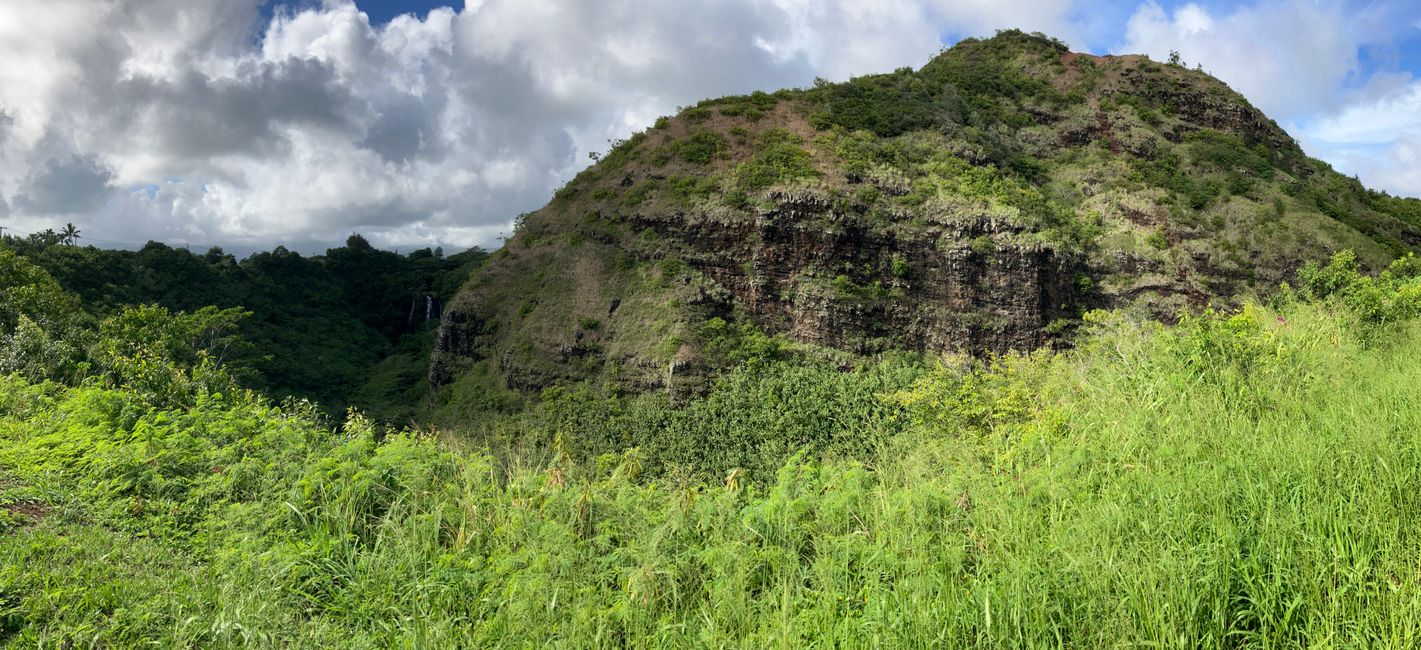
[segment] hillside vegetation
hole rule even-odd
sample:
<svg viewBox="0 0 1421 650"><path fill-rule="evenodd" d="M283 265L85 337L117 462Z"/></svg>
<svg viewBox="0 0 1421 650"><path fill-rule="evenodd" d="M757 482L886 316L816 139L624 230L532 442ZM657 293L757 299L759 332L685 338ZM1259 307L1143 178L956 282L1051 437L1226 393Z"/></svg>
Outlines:
<svg viewBox="0 0 1421 650"><path fill-rule="evenodd" d="M1355 258L1343 253L1324 266L1311 266L1273 304L1185 317L1176 325L1141 324L1112 311L1088 315L1089 332L1076 350L1004 356L984 366L931 364L905 383L891 367L843 373L834 380L838 399L875 405L879 416L845 413L862 439L792 442L809 448L763 475L734 468L710 481L646 471L664 451L633 449L579 461L557 443L578 429L554 429L546 454L524 446L464 450L418 430L384 438L358 414L333 431L309 407L281 406L235 387L202 347L195 363L118 352L114 365L142 358L173 381L155 390L145 376L106 375L76 386L0 379L0 526L0 637L13 647L78 645L213 647L800 646L804 645L1170 647L1405 646L1421 643L1421 542L1412 525L1421 511L1420 329L1421 265L1409 256L1375 279L1357 272ZM758 369L756 398L798 418L825 380L811 371L770 364ZM739 459L736 438L698 440L707 459ZM4 314L36 312L13 292Z"/></svg>
<svg viewBox="0 0 1421 650"><path fill-rule="evenodd" d="M495 253L379 252L358 236L318 257L278 249L239 260L215 250L199 255L153 243L138 251L107 251L33 238L0 241L0 647L639 647L1167 647L1172 648L1421 647L1421 259L1421 202L1370 191L1304 155L1288 135L1216 79L1174 64L1070 53L1056 40L1013 31L951 47L920 69L699 103L618 144L520 224L514 237Z"/></svg>
<svg viewBox="0 0 1421 650"><path fill-rule="evenodd" d="M1096 56L1071 52L1053 39L1009 30L991 39L965 39L921 67L799 89L706 100L620 142L562 189L545 208L524 216L514 237L452 302L430 378L439 391L436 421L452 426L505 401L502 391L534 396L545 388L582 382L633 392L696 393L737 359L725 354L727 336L758 332L866 359L895 350L984 354L1068 344L1084 313L1097 308L1127 309L1146 317L1171 319L1182 309L1230 308L1269 294L1304 262L1348 248L1373 271L1421 245L1421 203L1374 192L1305 155L1292 138L1239 94L1203 72L1134 56Z"/></svg>

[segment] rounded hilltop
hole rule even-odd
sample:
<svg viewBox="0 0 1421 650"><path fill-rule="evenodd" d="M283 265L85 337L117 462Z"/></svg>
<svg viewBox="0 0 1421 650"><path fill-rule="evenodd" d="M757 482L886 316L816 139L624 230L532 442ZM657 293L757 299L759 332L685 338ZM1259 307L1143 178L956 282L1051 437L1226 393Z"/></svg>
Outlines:
<svg viewBox="0 0 1421 650"><path fill-rule="evenodd" d="M1084 310L1119 306L1166 318L1185 308L1235 304L1243 296L1269 292L1305 261L1350 248L1372 268L1421 245L1421 211L1415 202L1371 191L1305 155L1291 136L1226 84L1201 71L1136 55L1100 56L1073 52L1047 36L1005 31L990 39L965 39L921 66L808 87L705 100L621 141L555 194L548 206L520 218L515 234L452 303L443 323L430 374L440 402L448 404L488 387L528 392L566 381L601 378L633 390L695 384L766 339L851 356L897 349L983 353L1067 342Z"/></svg>

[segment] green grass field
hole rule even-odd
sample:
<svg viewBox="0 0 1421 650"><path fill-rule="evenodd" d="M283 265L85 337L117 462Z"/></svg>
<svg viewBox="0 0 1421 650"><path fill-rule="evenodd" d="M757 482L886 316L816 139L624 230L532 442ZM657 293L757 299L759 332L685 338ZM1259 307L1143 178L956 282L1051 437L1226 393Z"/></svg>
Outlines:
<svg viewBox="0 0 1421 650"><path fill-rule="evenodd" d="M462 449L429 432L384 438L357 416L334 432L310 408L274 406L250 394L204 394L188 407L166 410L121 387L32 385L12 376L0 387L0 642L11 647L1170 647L1421 647L1421 435L1421 283L1400 273L1373 280L1349 272L1344 261L1309 274L1300 292L1232 314L1201 314L1167 327L1094 313L1088 338L1073 351L1001 358L987 367L930 369L902 389L874 394L893 424L871 450L849 455L824 448L796 454L772 477L734 471L713 481L644 472L640 451L580 463L564 455Z"/></svg>

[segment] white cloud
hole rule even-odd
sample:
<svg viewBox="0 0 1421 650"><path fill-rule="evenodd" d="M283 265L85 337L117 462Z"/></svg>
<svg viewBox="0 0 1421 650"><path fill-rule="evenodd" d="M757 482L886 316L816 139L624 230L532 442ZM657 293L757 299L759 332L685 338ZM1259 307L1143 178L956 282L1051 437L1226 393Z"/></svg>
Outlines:
<svg viewBox="0 0 1421 650"><path fill-rule="evenodd" d="M688 3L653 0L467 0L462 10L441 9L375 26L350 0L334 0L260 21L261 0L3 0L0 10L0 208L12 229L33 230L72 220L96 239L137 243L149 238L240 247L333 244L358 229L380 244L492 244L518 213L539 207L555 188L587 163L587 153L648 124L657 116L705 97L808 84L816 75L834 79L925 63L946 34L980 34L1007 27L1045 31L1080 47L1081 0L728 0ZM1161 59L1173 48L1216 73L1285 121L1357 105L1317 131L1318 138L1383 138L1354 124L1384 125L1395 108L1363 105L1363 93L1345 101L1338 89L1355 72L1357 45L1409 26L1413 19L1386 21L1379 11L1350 12L1327 2L1268 0L1220 14L1189 4L1169 13L1150 1L1131 16L1122 50L1143 50ZM1398 90L1411 82L1408 78L1370 85L1366 98L1405 104Z"/></svg>
<svg viewBox="0 0 1421 650"><path fill-rule="evenodd" d="M1421 81L1412 80L1409 75L1385 75L1354 96L1336 113L1309 122L1302 130L1305 148L1331 163L1343 173L1355 174L1367 185L1402 195L1421 196Z"/></svg>
<svg viewBox="0 0 1421 650"><path fill-rule="evenodd" d="M1251 5L1234 7L1231 13L1215 15L1194 2L1168 12L1152 0L1141 4L1126 25L1124 42L1116 51L1123 53L1146 53L1156 60L1165 60L1171 50L1178 51L1188 65L1198 64L1239 91L1266 113L1280 121L1289 121L1335 107L1341 86L1357 68L1357 47L1380 34L1366 34L1373 24L1368 15L1348 11L1340 3L1303 0L1267 0Z"/></svg>
<svg viewBox="0 0 1421 650"><path fill-rule="evenodd" d="M72 219L98 240L140 242L148 238L241 246L336 242L356 228L387 245L414 243L491 244L516 214L541 206L553 189L587 163L587 153L650 123L656 116L708 96L806 84L817 75L836 79L926 62L947 30L979 32L1016 25L1062 33L1073 0L888 0L882 1L736 0L695 4L641 0L601 3L554 0L486 0L375 25L349 0L330 0L301 11L284 10L265 25L258 18L261 0L8 0L0 5L0 191L12 228L34 230Z"/></svg>
<svg viewBox="0 0 1421 650"><path fill-rule="evenodd" d="M1387 144L1395 141L1401 132L1421 130L1421 83L1412 82L1382 96L1368 99L1348 105L1335 114L1317 121L1306 129L1310 141L1330 145L1346 144L1357 145Z"/></svg>
<svg viewBox="0 0 1421 650"><path fill-rule="evenodd" d="M1209 32L1215 26L1210 15L1197 5L1189 4L1176 11L1174 18L1175 26L1181 34L1191 35Z"/></svg>

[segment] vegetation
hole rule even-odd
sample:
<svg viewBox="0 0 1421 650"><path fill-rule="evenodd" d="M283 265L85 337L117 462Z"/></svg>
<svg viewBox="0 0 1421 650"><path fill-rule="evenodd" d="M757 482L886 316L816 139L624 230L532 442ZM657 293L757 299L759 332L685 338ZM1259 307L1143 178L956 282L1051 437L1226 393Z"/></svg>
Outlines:
<svg viewBox="0 0 1421 650"><path fill-rule="evenodd" d="M1319 647L1421 647L1421 541L1412 524L1421 512L1421 260L1421 202L1370 191L1311 159L1244 99L1181 61L1078 55L1046 36L1013 31L961 42L920 69L702 102L610 146L494 253L380 252L358 235L317 257L279 249L242 259L151 244L136 252L81 247L74 226L0 244L0 646L9 647Z"/></svg>
<svg viewBox="0 0 1421 650"><path fill-rule="evenodd" d="M1201 71L1132 55L1099 57L1070 51L1050 37L1008 30L988 39L965 39L921 66L804 88L702 101L616 143L600 162L579 174L544 208L522 218L509 246L450 305L468 327L461 350L435 354L434 421L446 424L483 417L481 405L521 403L552 387L699 393L734 361L701 332L714 319L824 343L855 354L946 348L976 354L1049 341L1066 344L1090 307L1117 307L1171 319L1180 309L1236 308L1249 298L1268 296L1307 260L1336 250L1353 249L1362 268L1376 272L1398 256L1421 249L1421 202L1373 192L1306 155L1289 135L1228 87ZM1043 293L1007 305L998 294L1006 284ZM668 258L687 262L674 279L659 267ZM601 323L595 331L581 326L585 317ZM481 374L455 389L467 371Z"/></svg>
<svg viewBox="0 0 1421 650"><path fill-rule="evenodd" d="M1408 532L1421 506L1418 395L1421 265L1409 257L1370 278L1346 255L1309 269L1272 304L1191 315L1168 327L1097 311L1078 350L1006 356L984 365L893 361L847 373L766 359L725 380L661 435L671 445L578 456L565 445L639 415L608 413L605 401L553 395L547 446L467 447L416 431L383 436L357 413L333 431L312 408L237 390L214 359L222 338L191 337L180 316L153 309L105 334L129 358L147 354L137 340L197 342L197 355L157 354L150 366L208 380L188 392L156 391L121 374L73 384L0 378L0 638L15 647L76 645L254 646L843 645L1270 647L1304 645L1414 647L1421 633L1421 582L1414 573L1419 540ZM650 469L687 449L701 467L734 466L702 476ZM763 435L795 431L804 437L757 445ZM848 438L819 438L835 427Z"/></svg>
<svg viewBox="0 0 1421 650"><path fill-rule="evenodd" d="M802 138L782 129L771 129L761 132L755 153L736 168L737 189L747 193L762 190L780 183L797 179L816 177L820 174L814 167L809 152L802 148Z"/></svg>
<svg viewBox="0 0 1421 650"><path fill-rule="evenodd" d="M672 145L672 149L679 157L687 162L704 165L719 157L726 155L728 146L724 137L719 133L707 131L702 131Z"/></svg>
<svg viewBox="0 0 1421 650"><path fill-rule="evenodd" d="M16 289L5 301L39 328L26 327L28 345L35 345L40 331L71 341L74 328L98 329L100 340L108 336L99 321L138 316L133 308L142 305L179 312L223 314L224 327L240 335L247 345L226 360L243 365L238 375L244 384L278 399L289 397L309 399L338 414L354 402L380 419L406 423L418 404L406 395L395 399L377 399L363 387L370 381L381 381L382 360L403 354L422 363L428 357L435 306L447 301L487 255L478 249L446 257L441 251L419 250L403 255L376 249L356 234L342 247L330 249L323 256L305 257L280 247L239 260L217 248L200 255L154 242L135 252L63 245L40 239L6 238L0 245L1 282ZM25 363L15 356L9 364L29 363L31 377L50 367L62 374L68 366L34 352ZM17 326L15 313L0 312L0 325L7 331ZM400 344L406 335L426 342L416 350ZM81 349L65 353L70 365L81 361Z"/></svg>

